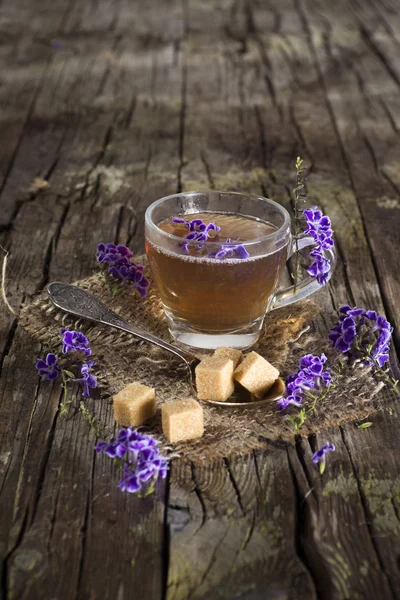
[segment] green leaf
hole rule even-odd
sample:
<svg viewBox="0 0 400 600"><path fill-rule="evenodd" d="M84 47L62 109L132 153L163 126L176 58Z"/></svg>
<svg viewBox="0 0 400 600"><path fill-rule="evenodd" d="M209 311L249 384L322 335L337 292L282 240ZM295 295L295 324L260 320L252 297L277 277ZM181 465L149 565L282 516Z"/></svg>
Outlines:
<svg viewBox="0 0 400 600"><path fill-rule="evenodd" d="M366 422L364 423L363 423L359 425L358 424L358 428L362 429L366 429L372 426L374 424L371 422Z"/></svg>
<svg viewBox="0 0 400 600"><path fill-rule="evenodd" d="M63 371L67 376L71 378L75 378L75 376L71 371L67 370L64 369Z"/></svg>

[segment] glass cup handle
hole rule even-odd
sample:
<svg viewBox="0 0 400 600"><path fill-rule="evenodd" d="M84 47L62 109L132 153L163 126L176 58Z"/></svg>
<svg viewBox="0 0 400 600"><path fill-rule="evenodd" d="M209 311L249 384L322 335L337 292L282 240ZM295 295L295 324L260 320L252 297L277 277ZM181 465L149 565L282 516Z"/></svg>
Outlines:
<svg viewBox="0 0 400 600"><path fill-rule="evenodd" d="M284 289L278 290L273 300L270 310L273 310L294 303L307 297L325 286L320 285L315 278L308 276L297 285L296 294L294 291L294 285L290 286ZM328 274L328 281L330 279L336 264L336 257L333 247L332 249L322 251L323 256L330 261L330 270ZM306 247L315 246L315 240L311 237L305 237L298 240L298 249L300 250ZM291 251L288 257L289 258L295 253L296 247L293 242Z"/></svg>

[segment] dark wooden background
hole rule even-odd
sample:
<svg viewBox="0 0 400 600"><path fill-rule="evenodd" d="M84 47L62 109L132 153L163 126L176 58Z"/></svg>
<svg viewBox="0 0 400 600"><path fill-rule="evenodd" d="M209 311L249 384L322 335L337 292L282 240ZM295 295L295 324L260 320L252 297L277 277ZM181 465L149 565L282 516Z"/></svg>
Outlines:
<svg viewBox="0 0 400 600"><path fill-rule="evenodd" d="M398 249L400 210L400 3L395 0L2 0L0 7L1 74L0 242L10 253L7 292L15 310L52 280L73 281L93 273L95 244L101 241L118 241L143 250L143 212L152 200L175 191L210 188L246 190L267 195L289 206L296 154L302 154L312 166L308 194L333 218L340 262L330 285L316 296L324 311L312 326L325 333L334 322L337 307L347 302L384 312L397 328L396 339L399 343L400 256ZM59 417L60 386L38 380L33 363L41 348L4 309L0 315L1 338L0 439L0 597L4 599L216 600L241 599L400 599L400 476L398 407L393 403L372 419L374 426L363 431L352 424L289 447L270 445L267 451L207 465L173 463L168 481L152 497L141 499L117 491L118 474L109 460L96 458L87 422L72 405L67 418ZM314 448L327 439L337 445L322 479L310 460ZM104 423L112 425L110 401L88 401L88 405Z"/></svg>

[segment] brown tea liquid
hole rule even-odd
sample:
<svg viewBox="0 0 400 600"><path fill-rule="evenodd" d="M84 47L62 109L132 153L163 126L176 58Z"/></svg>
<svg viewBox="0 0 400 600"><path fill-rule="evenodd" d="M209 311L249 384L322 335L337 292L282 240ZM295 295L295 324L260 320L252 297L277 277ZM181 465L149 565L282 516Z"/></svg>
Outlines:
<svg viewBox="0 0 400 600"><path fill-rule="evenodd" d="M287 256L287 246L281 248L272 253L259 256L250 256L259 251L260 246L256 244L245 247L251 253L249 258L229 258L219 259L206 257L211 248L198 249L190 246L189 253L185 253L176 239L173 243L177 251L166 250L146 240L146 250L153 277L160 293L164 306L171 317L195 329L212 333L231 332L245 328L264 315L284 267ZM223 245L227 238L236 239L238 244L263 237L276 231L275 227L266 222L235 214L224 214L207 212L182 216L187 220L200 219L207 224L212 222L222 228L212 241ZM175 225L169 220L157 225L164 231L183 238L187 235L188 229L181 225Z"/></svg>

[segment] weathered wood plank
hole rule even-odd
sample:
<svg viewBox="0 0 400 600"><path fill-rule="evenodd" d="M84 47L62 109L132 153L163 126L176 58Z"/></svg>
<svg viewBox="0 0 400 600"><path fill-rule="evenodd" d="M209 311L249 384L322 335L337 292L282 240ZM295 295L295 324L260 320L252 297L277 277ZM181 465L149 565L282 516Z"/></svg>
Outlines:
<svg viewBox="0 0 400 600"><path fill-rule="evenodd" d="M100 238L128 242L139 252L143 243L142 213L149 202L176 189L231 188L271 195L288 205L294 157L300 152L313 163L308 192L334 220L341 260L331 285L318 296L324 311L314 326L323 333L331 326L338 303L353 302L386 311L396 323L398 286L392 270L398 208L397 146L400 122L396 57L396 15L389 3L340 3L340 7L305 0L262 3L258 1L112 2L105 0L86 5L61 0L31 3L4 2L5 18L0 25L3 39L4 85L0 90L7 142L1 149L3 244L11 250L9 294L14 307L52 279L73 279L90 274L94 266L93 248ZM141 500L121 495L115 488L117 476L108 460L94 460L94 439L80 415L71 410L67 420L58 417L59 390L46 383L39 386L31 359L40 349L17 328L6 334L13 320L3 314L1 323L3 358L0 434L2 596L41 598L45 588L58 597L130 597L131 592L151 598L223 598L306 597L339 598L398 597L398 575L395 557L398 546L397 420L387 415L366 432L349 425L331 435L338 448L322 480L310 462L311 447L304 441L295 449L274 448L262 454L215 465L172 465L167 515L163 512L168 490L161 485L157 496ZM103 423L113 426L109 402L90 404ZM36 175L49 179L49 189L35 193L27 191Z"/></svg>
<svg viewBox="0 0 400 600"><path fill-rule="evenodd" d="M212 469L208 466L181 464L173 465L168 514L168 521L170 529L170 555L167 599L171 600L211 598L230 599L234 593L236 597L266 598L315 598L313 583L306 569L297 555L294 541L295 497L285 452L271 448L266 454L254 455L241 459L214 464Z"/></svg>

